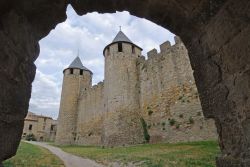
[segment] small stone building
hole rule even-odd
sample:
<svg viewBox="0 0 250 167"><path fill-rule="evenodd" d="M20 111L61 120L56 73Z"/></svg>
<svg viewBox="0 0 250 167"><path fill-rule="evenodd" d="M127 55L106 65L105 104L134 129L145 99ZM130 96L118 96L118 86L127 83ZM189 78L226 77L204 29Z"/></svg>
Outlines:
<svg viewBox="0 0 250 167"><path fill-rule="evenodd" d="M57 127L57 120L54 120L50 117L39 115L37 115L29 111L25 119L23 132L22 137L24 140L28 134L33 134L37 141L54 141L55 139Z"/></svg>

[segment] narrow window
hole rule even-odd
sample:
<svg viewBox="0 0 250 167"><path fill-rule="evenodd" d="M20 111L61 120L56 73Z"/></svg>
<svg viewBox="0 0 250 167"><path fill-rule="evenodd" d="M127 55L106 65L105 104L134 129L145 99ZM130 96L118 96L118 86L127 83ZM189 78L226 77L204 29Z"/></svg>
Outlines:
<svg viewBox="0 0 250 167"><path fill-rule="evenodd" d="M83 75L83 70L81 69L80 71L80 75Z"/></svg>
<svg viewBox="0 0 250 167"><path fill-rule="evenodd" d="M70 74L73 74L73 69L70 69Z"/></svg>
<svg viewBox="0 0 250 167"><path fill-rule="evenodd" d="M29 126L29 130L32 130L32 125L30 124Z"/></svg>
<svg viewBox="0 0 250 167"><path fill-rule="evenodd" d="M135 47L136 46L132 45L132 53L135 53Z"/></svg>
<svg viewBox="0 0 250 167"><path fill-rule="evenodd" d="M118 43L118 52L122 52L123 51L122 44L123 43Z"/></svg>
<svg viewBox="0 0 250 167"><path fill-rule="evenodd" d="M55 130L55 125L51 125L50 129L51 131Z"/></svg>

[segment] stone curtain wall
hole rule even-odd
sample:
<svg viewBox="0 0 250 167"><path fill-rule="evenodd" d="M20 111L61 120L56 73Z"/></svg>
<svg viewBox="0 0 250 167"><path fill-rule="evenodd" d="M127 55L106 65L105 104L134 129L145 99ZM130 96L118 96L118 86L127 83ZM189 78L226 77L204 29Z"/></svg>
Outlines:
<svg viewBox="0 0 250 167"><path fill-rule="evenodd" d="M168 142L189 141L213 139L217 139L217 135L214 121L205 119L202 113L201 106L193 76L193 72L189 60L187 51L184 45L178 37L175 37L176 44L172 46L168 41L160 45L160 52L159 54L155 48L147 53L148 58L146 61L144 57L139 58L137 65L139 73L140 89L140 104L143 116L147 123L149 133L151 137L151 142L156 142L163 141Z"/></svg>
<svg viewBox="0 0 250 167"><path fill-rule="evenodd" d="M76 131L76 144L93 145L99 145L101 141L101 133L103 126L104 101L104 86L103 82L101 82L86 90L82 90L81 95L79 99L78 108L77 130Z"/></svg>

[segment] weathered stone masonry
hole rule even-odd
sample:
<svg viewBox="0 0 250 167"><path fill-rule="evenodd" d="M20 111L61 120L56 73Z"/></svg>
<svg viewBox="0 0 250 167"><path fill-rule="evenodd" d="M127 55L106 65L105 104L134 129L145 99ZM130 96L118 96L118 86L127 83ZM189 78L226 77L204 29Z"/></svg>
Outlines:
<svg viewBox="0 0 250 167"><path fill-rule="evenodd" d="M122 145L144 143L143 128L141 122L142 117L146 121L149 134L151 138L150 142L171 142L216 139L217 137L213 120L205 120L202 114L202 111L186 48L179 38L175 37L175 45L171 47L170 42L165 42L160 46L161 52L158 54L156 48L148 52L148 59L141 55L141 49L134 44L120 31L113 42L104 49L105 63L105 80L91 87L92 76L90 70L82 66L79 58L76 58L72 64L65 70L60 111L57 143L62 144L70 144L74 143L88 145ZM81 68L85 72L81 75L73 71L80 71ZM171 120L175 122L170 126ZM74 103L70 104L73 97ZM119 51L119 43L122 50ZM68 73L72 69L72 74ZM66 138L70 138L67 142ZM78 60L78 67L76 61Z"/></svg>

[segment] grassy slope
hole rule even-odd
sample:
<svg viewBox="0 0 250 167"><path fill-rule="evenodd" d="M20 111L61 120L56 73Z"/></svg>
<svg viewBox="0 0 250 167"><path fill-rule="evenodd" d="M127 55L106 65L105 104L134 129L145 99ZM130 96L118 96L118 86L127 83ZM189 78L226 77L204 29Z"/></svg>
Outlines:
<svg viewBox="0 0 250 167"><path fill-rule="evenodd" d="M16 156L4 162L4 166L7 167L64 167L63 162L47 150L43 148L27 143L23 142L21 142L18 149Z"/></svg>
<svg viewBox="0 0 250 167"><path fill-rule="evenodd" d="M162 167L166 166L171 167L211 167L215 166L215 157L219 152L219 148L217 142L213 141L202 141L200 142L181 143L175 144L149 144L136 146L113 148L105 148L90 146L60 146L65 151L77 155L88 158L93 159L104 164L108 164L110 162L117 162L117 161L126 163L129 162L141 162L140 166L157 167Z"/></svg>

